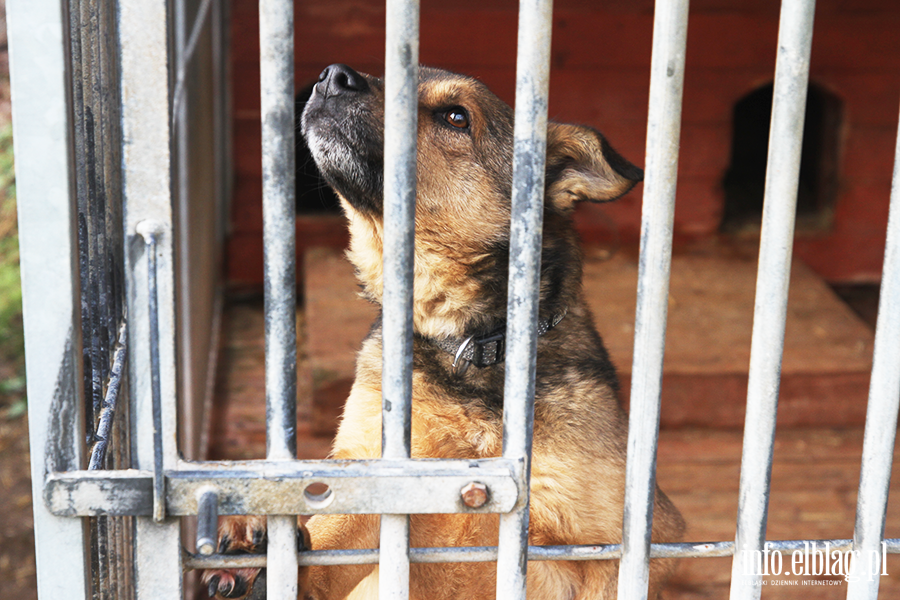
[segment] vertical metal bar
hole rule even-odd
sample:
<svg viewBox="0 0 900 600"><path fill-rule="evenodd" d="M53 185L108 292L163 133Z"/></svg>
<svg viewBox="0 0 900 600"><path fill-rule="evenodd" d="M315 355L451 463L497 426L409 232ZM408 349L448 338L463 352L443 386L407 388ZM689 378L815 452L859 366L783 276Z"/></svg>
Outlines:
<svg viewBox="0 0 900 600"><path fill-rule="evenodd" d="M262 0L260 7L263 167L263 202L265 266L266 388L267 414L267 455L270 460L293 460L296 455L296 314L294 183L293 173L294 139L293 106L293 4L284 0Z"/></svg>
<svg viewBox="0 0 900 600"><path fill-rule="evenodd" d="M147 244L148 280L149 349L152 409L153 443L153 519L160 523L165 517L165 477L163 471L162 427L162 405L160 384L159 327L159 310L157 260L159 231L151 229L141 232Z"/></svg>
<svg viewBox="0 0 900 600"><path fill-rule="evenodd" d="M619 566L618 599L648 598L649 558L655 491L655 475L672 244L674 209L677 182L683 84L687 32L688 0L658 0L655 7L646 157L646 175L644 191L636 318L623 525L623 555Z"/></svg>
<svg viewBox="0 0 900 600"><path fill-rule="evenodd" d="M170 114L171 83L168 68L171 61L167 0L118 3L118 44L121 64L122 137L125 141L122 149L124 230L129 238L125 258L127 309L129 320L129 395L132 401L133 463L136 468L152 470L156 461L153 427L149 352L150 342L147 251L137 229L157 231L157 253L159 340L159 370L161 405L161 444L164 469L173 469L178 461L177 418L175 280L175 256L172 207L172 136ZM168 518L161 522L145 517L135 517L134 524L136 597L174 600L183 598L181 527L179 520Z"/></svg>
<svg viewBox="0 0 900 600"><path fill-rule="evenodd" d="M745 421L735 551L733 562L730 599L759 599L761 591L761 574L755 572L755 553L762 550L765 537L778 397L783 349L799 174L815 2L811 0L784 0L781 10L764 202L749 374L747 407Z"/></svg>
<svg viewBox="0 0 900 600"><path fill-rule="evenodd" d="M198 300L190 297L194 287L190 284L195 269L191 254L192 241L190 211L190 185L195 175L190 172L190 133L195 124L189 119L188 109L191 98L184 81L190 65L191 56L186 51L188 32L193 24L188 23L186 0L174 0L171 5L174 48L172 52L173 92L171 113L173 142L173 167L174 215L178 241L177 247L178 289L176 310L180 321L177 344L179 374L178 386L180 397L180 441L183 445L182 452L187 459L195 459L193 441L196 429L193 421L194 405L198 400L194 395L194 388L189 381L197 374L193 370L195 349L192 343L192 331L195 326L192 320L192 308Z"/></svg>
<svg viewBox="0 0 900 600"><path fill-rule="evenodd" d="M217 183L216 192L219 202L216 218L218 223L217 232L220 247L224 246L225 237L228 232L232 191L232 146L231 123L232 108L231 95L232 81L230 65L231 48L230 41L231 12L229 0L220 0L212 4L213 41L214 89L216 120L216 136L215 140ZM205 455L205 451L200 454Z"/></svg>
<svg viewBox="0 0 900 600"><path fill-rule="evenodd" d="M383 306L383 356L382 459L408 458L410 453L413 335L412 321L417 132L418 94L419 0L388 0L386 8L385 101L384 229L383 265L384 277ZM409 594L409 515L382 515L380 531L379 596L383 600L405 600Z"/></svg>
<svg viewBox="0 0 900 600"><path fill-rule="evenodd" d="M33 498L42 498L44 477L48 472L77 469L82 465L84 422L80 407L84 400L79 379L79 303L77 299L76 218L72 173L71 104L66 77L67 61L64 5L56 0L10 1L7 6L15 138L17 200L27 374L28 422ZM53 516L39 500L33 506L36 549L36 578L39 597L85 599L87 594L85 535L82 520Z"/></svg>
<svg viewBox="0 0 900 600"><path fill-rule="evenodd" d="M264 233L266 395L267 417L267 455L270 460L292 460L296 458L296 296L295 261L294 135L293 3L289 0L261 0L260 5L262 147L263 155L263 221ZM297 597L298 575L296 531L297 523L295 516L271 516L268 520L267 598L293 600Z"/></svg>
<svg viewBox="0 0 900 600"><path fill-rule="evenodd" d="M886 245L876 331L873 365L869 396L854 537L854 550L860 553L858 562L866 570L850 580L847 598L855 600L875 600L878 594L881 571L884 528L900 400L900 129L898 129Z"/></svg>
<svg viewBox="0 0 900 600"><path fill-rule="evenodd" d="M198 502L198 520L196 542L196 547L199 554L208 556L214 553L217 547L218 501L218 495L215 489L205 489L199 493Z"/></svg>
<svg viewBox="0 0 900 600"><path fill-rule="evenodd" d="M74 185L76 194L78 238L79 272L79 280L84 282L80 286L82 296L90 296L88 239L90 239L89 224L83 213L81 199L88 198L88 178L77 174L78 168L87 156L86 137L83 133L83 127L77 126L85 121L84 109L85 105L84 72L91 63L85 56L82 47L81 24L81 4L76 2L68 8L71 72L70 73L73 120L74 163L76 170ZM89 329L90 319L89 302L81 302L82 348L82 367L85 373L91 371L92 358L90 338L84 335L84 329ZM93 377L84 377L83 383L86 402L85 407L85 424L87 432L87 439L91 442L95 423L93 388Z"/></svg>
<svg viewBox="0 0 900 600"><path fill-rule="evenodd" d="M541 261L543 211L553 0L525 0L520 3L518 32L512 199L507 317L507 346L505 360L503 457L521 460L522 470L519 474L519 498L514 511L500 516L497 575L497 597L512 600L526 598L527 553L529 517L529 494L535 383L536 347Z"/></svg>

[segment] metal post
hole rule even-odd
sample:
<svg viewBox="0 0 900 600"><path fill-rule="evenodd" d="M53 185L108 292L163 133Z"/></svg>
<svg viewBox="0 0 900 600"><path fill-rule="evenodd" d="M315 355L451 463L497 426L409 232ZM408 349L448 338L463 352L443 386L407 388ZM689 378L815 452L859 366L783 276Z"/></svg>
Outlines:
<svg viewBox="0 0 900 600"><path fill-rule="evenodd" d="M877 321L872 373L866 422L853 549L859 553L859 563L865 571L850 580L847 598L855 600L875 600L878 596L881 568L883 536L900 399L900 302L900 129L898 131L885 255Z"/></svg>
<svg viewBox="0 0 900 600"><path fill-rule="evenodd" d="M389 0L386 14L384 216L383 368L382 379L383 392L382 459L401 459L410 457L411 396L412 392L412 320L416 171L418 93L419 0ZM381 515L379 578L379 597L383 600L405 600L409 593L409 515Z"/></svg>
<svg viewBox="0 0 900 600"><path fill-rule="evenodd" d="M762 550L765 539L767 513L787 305L795 216L815 0L784 0L781 11L764 203L753 327L739 497L738 518L731 584L731 598L746 600L760 598L761 574L756 573L752 560L755 551Z"/></svg>
<svg viewBox="0 0 900 600"><path fill-rule="evenodd" d="M504 423L503 457L521 461L522 469L519 473L519 498L515 510L500 517L497 574L497 598L525 600L526 591L527 553L528 542L530 464L532 444L539 290L540 286L541 250L552 20L552 0L525 0L520 3L519 19L514 141L512 200L507 318L507 340L503 419Z"/></svg>
<svg viewBox="0 0 900 600"><path fill-rule="evenodd" d="M655 474L671 258L674 210L677 179L688 10L688 0L657 1L655 10L646 156L646 163L637 302L623 525L623 556L620 563L617 594L620 600L648 597L650 547L655 491Z"/></svg>
<svg viewBox="0 0 900 600"><path fill-rule="evenodd" d="M295 248L294 146L293 3L289 0L261 0L260 6L262 143L263 147L263 211L264 243L266 391L267 421L267 455L270 460L294 460L296 456L296 303ZM298 575L296 531L296 516L270 516L268 520L268 545L267 598L293 600L297 597Z"/></svg>
<svg viewBox="0 0 900 600"><path fill-rule="evenodd" d="M172 199L171 162L170 78L167 67L170 63L168 4L165 0L146 0L139 3L120 3L118 9L118 45L120 50L123 150L124 229L129 247L125 254L127 311L129 322L129 396L133 402L134 462L137 469L153 471L156 460L155 447L161 447L164 472L174 470L179 459L177 446L175 270ZM159 523L145 516L134 519L136 597L180 600L183 596L183 581L174 573L181 573L182 561L181 527L178 519L168 518ZM149 326L148 251L140 234L152 232L157 237L158 333L161 438L154 444L150 364L151 335ZM160 578L159 573L174 574Z"/></svg>
<svg viewBox="0 0 900 600"><path fill-rule="evenodd" d="M33 498L42 498L44 479L48 472L78 469L82 465L83 425L78 338L77 262L75 201L70 166L72 162L71 107L67 100L66 16L61 2L53 0L30 0L8 2L10 61L13 100L20 253L26 347L29 436ZM87 597L88 578L84 568L87 558L82 520L54 516L40 500L33 502L38 596L42 598L70 598L81 600Z"/></svg>
<svg viewBox="0 0 900 600"><path fill-rule="evenodd" d="M208 556L213 554L217 547L218 503L218 494L213 488L206 488L198 496L198 520L196 540L196 544L197 552L201 555Z"/></svg>
<svg viewBox="0 0 900 600"><path fill-rule="evenodd" d="M154 223L145 221L139 224L139 233L143 236L147 245L146 251L148 279L149 350L150 366L152 426L153 436L153 520L160 523L166 516L166 488L163 467L162 428L162 408L160 370L160 352L158 273L157 259L160 230L156 228Z"/></svg>

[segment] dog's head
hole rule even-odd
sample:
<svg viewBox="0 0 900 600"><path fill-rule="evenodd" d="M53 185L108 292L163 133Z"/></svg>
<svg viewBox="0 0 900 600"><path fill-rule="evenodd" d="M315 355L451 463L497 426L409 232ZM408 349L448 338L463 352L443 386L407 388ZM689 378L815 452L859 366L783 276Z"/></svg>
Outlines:
<svg viewBox="0 0 900 600"><path fill-rule="evenodd" d="M489 326L505 313L512 170L513 110L477 80L441 70L422 67L419 73L417 163L415 321L418 332L438 337L461 334ZM355 71L344 65L332 65L322 73L302 117L302 130L319 169L341 199L351 225L351 258L370 297L377 301L381 298L381 250L383 191L384 89L382 80ZM624 194L642 179L642 171L618 155L599 132L587 127L550 123L548 130L546 189L544 275L548 276L557 261L579 261L568 217L577 201L610 201ZM569 285L567 281L547 281L548 288Z"/></svg>

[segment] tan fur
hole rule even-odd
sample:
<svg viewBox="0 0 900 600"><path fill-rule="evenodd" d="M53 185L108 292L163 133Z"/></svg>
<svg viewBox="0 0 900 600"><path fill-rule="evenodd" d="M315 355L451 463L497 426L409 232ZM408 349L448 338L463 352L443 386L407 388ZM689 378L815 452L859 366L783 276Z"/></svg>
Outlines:
<svg viewBox="0 0 900 600"><path fill-rule="evenodd" d="M509 239L512 111L477 81L441 71L425 70L419 85L418 166L413 315L417 363L413 376L412 457L484 458L502 455L502 363L460 374L450 367L452 358L428 340L490 332L505 317L506 253ZM580 256L569 216L576 200L608 201L628 191L643 174L613 151L599 133L586 127L551 124L548 134L547 205L544 221L544 262L540 293L543 318L565 311L565 319L538 340L538 381L535 408L531 485L530 544L545 545L620 543L622 529L627 420L618 402L616 379L582 296ZM371 164L381 138L371 116L383 114L380 80L348 70L342 85L323 75L321 97L304 114L304 130L320 168L341 197L351 233L349 254L368 298L380 303L383 290L382 254L384 233L378 197L372 196L368 179L345 182L340 171L364 149L342 147L344 134L334 134L330 119L340 120L340 127L355 126L373 153L355 164ZM360 350L354 383L335 439L332 456L339 459L377 458L381 451L381 331L377 326ZM613 600L616 596L617 561L547 561L528 564L528 600ZM496 564L490 563L411 565L411 600L494 599ZM499 520L496 514L411 515L412 547L496 546ZM377 597L377 570L371 566L310 567L301 571L302 600L371 600ZM378 546L379 516L318 515L306 524L313 549L373 548ZM679 541L683 530L682 518L663 493L657 489L653 541ZM654 600L674 566L671 561L651 561L650 598ZM441 121L452 107L464 107L468 121L464 130ZM342 113L328 107L344 101ZM365 115L356 122L347 115Z"/></svg>

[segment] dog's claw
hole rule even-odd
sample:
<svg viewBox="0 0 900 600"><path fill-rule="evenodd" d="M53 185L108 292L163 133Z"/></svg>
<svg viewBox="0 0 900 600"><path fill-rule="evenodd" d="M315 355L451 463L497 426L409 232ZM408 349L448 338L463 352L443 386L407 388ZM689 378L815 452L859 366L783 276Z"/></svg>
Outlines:
<svg viewBox="0 0 900 600"><path fill-rule="evenodd" d="M208 585L208 594L210 598L214 598L217 592L218 588L219 581L219 577L216 575L211 578Z"/></svg>
<svg viewBox="0 0 900 600"><path fill-rule="evenodd" d="M245 580L241 578L235 577L232 581L228 582L227 589L224 590L220 588L218 593L227 598L239 598L245 595L248 590L247 585Z"/></svg>

